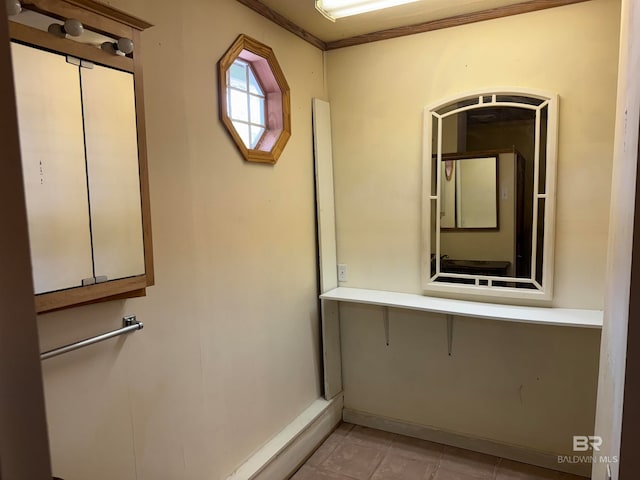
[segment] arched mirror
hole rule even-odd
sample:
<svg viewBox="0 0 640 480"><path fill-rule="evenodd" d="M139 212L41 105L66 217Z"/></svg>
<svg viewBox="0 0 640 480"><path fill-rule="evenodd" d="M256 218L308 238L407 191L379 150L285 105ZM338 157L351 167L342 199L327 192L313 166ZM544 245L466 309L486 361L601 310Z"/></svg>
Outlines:
<svg viewBox="0 0 640 480"><path fill-rule="evenodd" d="M550 300L552 296L553 272L553 256L558 96L531 90L477 91L425 108L423 179L423 287L426 292L466 293L487 296Z"/></svg>

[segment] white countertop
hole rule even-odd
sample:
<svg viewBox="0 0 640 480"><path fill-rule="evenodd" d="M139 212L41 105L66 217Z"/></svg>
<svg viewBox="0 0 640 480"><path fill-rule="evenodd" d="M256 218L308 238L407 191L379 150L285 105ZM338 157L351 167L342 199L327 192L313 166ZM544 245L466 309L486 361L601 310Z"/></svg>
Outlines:
<svg viewBox="0 0 640 480"><path fill-rule="evenodd" d="M413 294L355 288L339 287L320 295L320 299L357 303L432 312L451 315L464 316L512 322L591 328L602 328L603 320L603 310L594 310L519 306L447 299Z"/></svg>

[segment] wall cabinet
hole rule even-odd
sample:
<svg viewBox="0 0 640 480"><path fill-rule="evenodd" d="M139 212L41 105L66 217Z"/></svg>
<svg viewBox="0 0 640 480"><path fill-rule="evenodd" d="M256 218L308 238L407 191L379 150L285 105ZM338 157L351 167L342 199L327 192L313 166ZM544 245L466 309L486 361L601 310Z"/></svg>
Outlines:
<svg viewBox="0 0 640 480"><path fill-rule="evenodd" d="M110 299L144 295L146 287L153 284L153 277L144 119L139 61L139 29L123 24L114 35L115 40L128 28L136 49L134 55L124 56L99 49L94 44L58 37L18 21L11 25L13 64L36 304L39 312ZM103 12L110 13L110 8L94 2L61 2L42 2L55 10L56 18L66 13L78 15L77 7L100 6ZM103 35L106 17L89 10L82 20L99 24Z"/></svg>

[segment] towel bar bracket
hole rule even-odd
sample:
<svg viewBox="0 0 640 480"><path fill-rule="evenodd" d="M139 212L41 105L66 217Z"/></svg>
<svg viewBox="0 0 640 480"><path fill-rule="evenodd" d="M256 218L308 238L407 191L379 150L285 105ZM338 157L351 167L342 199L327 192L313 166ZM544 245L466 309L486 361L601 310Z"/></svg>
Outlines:
<svg viewBox="0 0 640 480"><path fill-rule="evenodd" d="M123 328L126 327L130 326L137 325L139 329L142 329L144 325L140 322L137 319L136 315L130 315L123 317Z"/></svg>

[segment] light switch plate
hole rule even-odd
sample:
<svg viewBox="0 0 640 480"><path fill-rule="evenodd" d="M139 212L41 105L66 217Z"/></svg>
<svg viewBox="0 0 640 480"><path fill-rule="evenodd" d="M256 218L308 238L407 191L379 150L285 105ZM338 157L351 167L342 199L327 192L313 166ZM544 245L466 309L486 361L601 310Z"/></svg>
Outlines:
<svg viewBox="0 0 640 480"><path fill-rule="evenodd" d="M347 280L347 265L345 264L338 264L338 280L342 282L346 282Z"/></svg>

